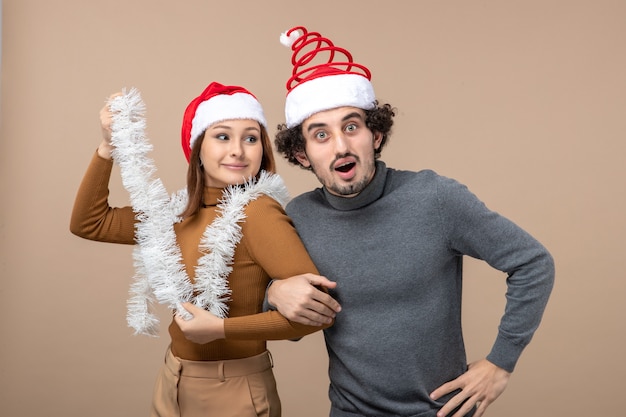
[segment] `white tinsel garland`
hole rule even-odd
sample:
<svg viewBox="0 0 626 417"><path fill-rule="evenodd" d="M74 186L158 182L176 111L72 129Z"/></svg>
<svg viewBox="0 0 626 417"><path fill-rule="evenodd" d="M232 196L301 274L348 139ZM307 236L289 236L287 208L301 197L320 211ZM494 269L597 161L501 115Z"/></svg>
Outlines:
<svg viewBox="0 0 626 417"><path fill-rule="evenodd" d="M263 172L258 180L251 180L240 186L228 187L218 205L219 216L206 229L200 244L202 254L195 271L195 286L186 273L174 231L174 224L181 220L179 215L187 204L187 190L181 190L171 196L168 195L160 179L152 177L156 170L153 161L146 155L152 148L145 135L145 107L136 88L109 101L112 118L112 130L113 158L120 167L122 182L130 195L131 204L137 215L136 238L137 244L133 253L135 264L135 274L128 306L127 322L138 333L157 336L159 321L150 306L156 302L166 305L188 319L192 316L182 307L181 302L192 301L197 306L208 310L219 317L225 317L228 309L226 303L230 294L226 278L230 273L235 248L241 238L241 228L239 223L245 219L244 209L246 205L264 193L284 205L289 199L283 180L277 175Z"/></svg>

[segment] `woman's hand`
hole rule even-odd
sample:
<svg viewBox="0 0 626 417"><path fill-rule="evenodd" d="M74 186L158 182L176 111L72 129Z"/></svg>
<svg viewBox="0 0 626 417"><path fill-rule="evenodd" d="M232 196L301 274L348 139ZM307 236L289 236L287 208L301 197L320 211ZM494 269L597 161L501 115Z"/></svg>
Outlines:
<svg viewBox="0 0 626 417"><path fill-rule="evenodd" d="M112 114L108 103L114 98L123 94L119 92L113 94L108 98L107 103L100 111L100 121L103 139L98 148L98 155L105 159L111 159L111 152L113 148L111 141L111 134Z"/></svg>
<svg viewBox="0 0 626 417"><path fill-rule="evenodd" d="M225 337L224 326L224 320L207 311L187 302L181 305L194 317L188 320L183 319L180 315L175 314L175 320L187 339L195 343L201 344L205 344Z"/></svg>

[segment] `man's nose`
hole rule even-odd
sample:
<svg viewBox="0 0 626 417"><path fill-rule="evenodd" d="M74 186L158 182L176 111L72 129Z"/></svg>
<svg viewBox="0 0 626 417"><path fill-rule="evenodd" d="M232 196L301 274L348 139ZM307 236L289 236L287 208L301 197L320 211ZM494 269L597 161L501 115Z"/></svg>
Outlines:
<svg viewBox="0 0 626 417"><path fill-rule="evenodd" d="M335 135L335 149L338 154L340 154L344 153L349 149L349 145L348 141L343 132L344 131L341 131L336 134Z"/></svg>

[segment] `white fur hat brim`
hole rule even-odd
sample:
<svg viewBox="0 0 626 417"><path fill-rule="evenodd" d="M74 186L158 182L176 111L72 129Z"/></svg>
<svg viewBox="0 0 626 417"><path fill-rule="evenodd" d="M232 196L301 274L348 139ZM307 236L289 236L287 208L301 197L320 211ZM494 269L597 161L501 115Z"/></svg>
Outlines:
<svg viewBox="0 0 626 417"><path fill-rule="evenodd" d="M196 139L210 126L220 121L238 119L249 119L258 121L262 126L267 127L265 116L261 105L254 96L244 93L236 93L231 95L225 94L215 96L199 104L193 118L190 136L190 147L192 147Z"/></svg>
<svg viewBox="0 0 626 417"><path fill-rule="evenodd" d="M286 126L290 128L298 125L315 113L340 107L355 107L368 110L375 108L375 96L373 86L367 78L361 75L349 73L345 74L329 75L316 78L303 82L292 89L287 96L285 107Z"/></svg>

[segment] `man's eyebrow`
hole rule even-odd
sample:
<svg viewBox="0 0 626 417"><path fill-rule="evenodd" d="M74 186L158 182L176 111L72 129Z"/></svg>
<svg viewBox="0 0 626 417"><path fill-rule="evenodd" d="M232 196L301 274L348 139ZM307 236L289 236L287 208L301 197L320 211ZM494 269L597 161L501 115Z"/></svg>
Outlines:
<svg viewBox="0 0 626 417"><path fill-rule="evenodd" d="M342 118L342 122L344 122L347 120L355 117L360 119L363 120L363 119L362 115L358 112L353 112L347 115Z"/></svg>
<svg viewBox="0 0 626 417"><path fill-rule="evenodd" d="M352 118L357 118L361 120L363 120L363 116L358 112L354 112L350 113L345 116L340 121L344 122ZM309 132L314 129L316 128L328 126L324 123L312 123L306 128L307 132Z"/></svg>
<svg viewBox="0 0 626 417"><path fill-rule="evenodd" d="M314 129L321 127L323 127L328 126L324 123L311 123L307 128L307 133Z"/></svg>

